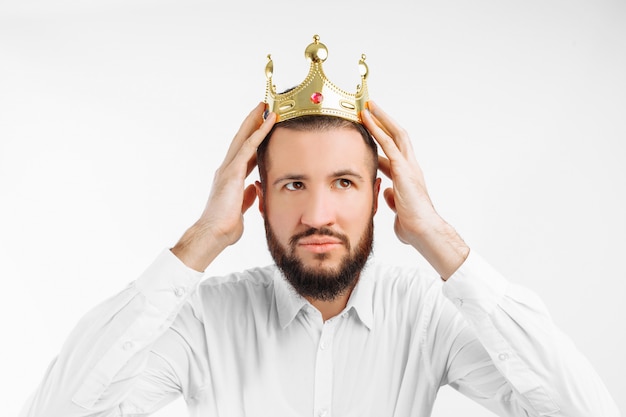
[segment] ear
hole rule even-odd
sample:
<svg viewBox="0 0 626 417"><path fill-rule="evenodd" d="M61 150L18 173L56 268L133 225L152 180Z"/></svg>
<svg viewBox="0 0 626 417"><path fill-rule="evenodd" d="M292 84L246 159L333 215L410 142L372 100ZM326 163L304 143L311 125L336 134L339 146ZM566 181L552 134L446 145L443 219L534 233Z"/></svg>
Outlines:
<svg viewBox="0 0 626 417"><path fill-rule="evenodd" d="M374 215L377 211L378 205L378 199L380 190L381 182L381 178L376 178L373 189L373 213Z"/></svg>
<svg viewBox="0 0 626 417"><path fill-rule="evenodd" d="M260 182L259 181L255 181L255 187L259 206L258 206L260 214L264 217L265 216L264 207L264 196L262 186Z"/></svg>

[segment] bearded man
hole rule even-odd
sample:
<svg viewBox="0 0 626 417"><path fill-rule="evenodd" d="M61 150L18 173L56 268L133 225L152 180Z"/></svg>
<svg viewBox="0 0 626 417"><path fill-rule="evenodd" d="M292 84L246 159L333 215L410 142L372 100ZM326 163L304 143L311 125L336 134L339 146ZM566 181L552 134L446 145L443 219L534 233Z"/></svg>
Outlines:
<svg viewBox="0 0 626 417"><path fill-rule="evenodd" d="M186 399L190 416L430 416L439 387L448 384L501 416L619 416L619 412L596 373L568 339L554 325L542 303L532 293L508 282L467 246L453 228L435 211L407 133L371 100L355 119L325 114L301 115L277 120L277 114L261 102L244 121L217 172L205 210L171 250L165 250L133 284L89 313L76 327L21 416L147 416L181 395ZM243 215L257 199L274 265L199 281L214 259L243 235ZM394 184L383 192L385 202L396 213L395 230L399 240L414 247L432 266L432 270L390 267L368 263L373 241L373 217L377 211L380 186L379 170ZM245 180L258 162L260 181L246 187ZM314 105L321 103L321 92L310 96ZM385 156L378 156L377 142Z"/></svg>

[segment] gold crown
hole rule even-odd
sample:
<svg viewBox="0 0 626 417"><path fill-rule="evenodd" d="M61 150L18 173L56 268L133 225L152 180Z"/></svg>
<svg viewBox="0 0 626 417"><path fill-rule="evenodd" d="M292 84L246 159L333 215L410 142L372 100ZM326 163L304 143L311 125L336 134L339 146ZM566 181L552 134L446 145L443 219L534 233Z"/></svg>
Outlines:
<svg viewBox="0 0 626 417"><path fill-rule="evenodd" d="M363 53L358 64L361 77L361 84L357 86L356 94L351 94L341 89L327 79L323 71L322 64L328 57L328 50L325 45L319 42L319 36L315 34L313 43L309 44L305 50L305 56L310 62L309 73L302 83L294 88L280 94L276 94L276 88L272 81L273 71L273 62L269 54L265 72L267 79L265 101L267 105L267 112L276 112L279 122L306 115L328 115L335 116L361 123L360 112L364 109L369 97L366 80L368 75L368 67L365 61L366 57Z"/></svg>

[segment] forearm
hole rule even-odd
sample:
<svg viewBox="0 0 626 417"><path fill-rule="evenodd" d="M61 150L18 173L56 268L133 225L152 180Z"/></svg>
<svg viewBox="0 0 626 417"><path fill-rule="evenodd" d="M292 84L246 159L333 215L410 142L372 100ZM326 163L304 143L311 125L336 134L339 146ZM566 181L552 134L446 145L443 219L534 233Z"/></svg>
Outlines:
<svg viewBox="0 0 626 417"><path fill-rule="evenodd" d="M494 389L492 398L483 402L493 409L505 410L512 404L525 404L538 415L566 416L570 417L597 416L617 417L619 413L605 386L585 357L581 354L568 337L557 328L541 300L529 290L510 283L476 254L472 254L453 276L444 285L444 294L449 298L472 327L500 375L507 381L511 388L508 394L500 388ZM464 383L471 387L472 379L467 379Z"/></svg>
<svg viewBox="0 0 626 417"><path fill-rule="evenodd" d="M188 297L194 291L202 275L184 267L171 253L165 250L142 275L122 292L102 303L83 317L69 336L58 356L49 367L43 380L32 397L25 406L20 417L33 417L57 415L67 417L83 417L95 415L107 415L103 410L115 410L128 395L133 387L135 379L141 375L152 345L167 329Z"/></svg>

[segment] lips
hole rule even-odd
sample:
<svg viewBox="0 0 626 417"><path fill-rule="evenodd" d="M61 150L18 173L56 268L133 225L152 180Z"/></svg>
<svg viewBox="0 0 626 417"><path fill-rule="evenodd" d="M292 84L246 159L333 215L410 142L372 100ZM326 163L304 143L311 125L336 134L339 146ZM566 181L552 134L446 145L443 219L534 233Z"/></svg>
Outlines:
<svg viewBox="0 0 626 417"><path fill-rule="evenodd" d="M310 237L301 238L298 242L299 245L318 245L337 244L341 244L343 243L340 239L332 237L326 236L308 236Z"/></svg>
<svg viewBox="0 0 626 417"><path fill-rule="evenodd" d="M326 227L320 228L311 228L301 233L292 236L289 243L293 252L298 248L315 253L323 253L343 246L350 252L350 244L348 238L346 236Z"/></svg>
<svg viewBox="0 0 626 417"><path fill-rule="evenodd" d="M344 245L340 239L328 236L309 236L299 240L297 244L298 246L306 251L318 254L328 252Z"/></svg>

